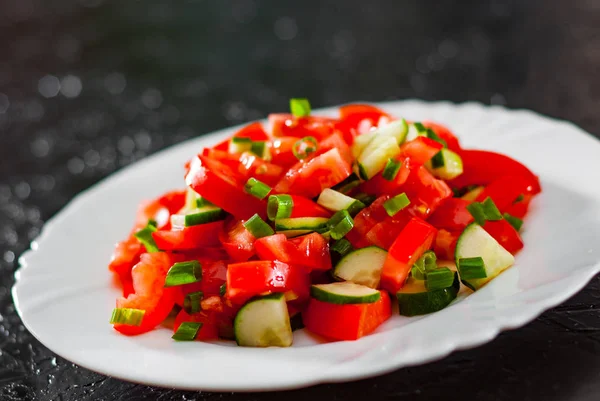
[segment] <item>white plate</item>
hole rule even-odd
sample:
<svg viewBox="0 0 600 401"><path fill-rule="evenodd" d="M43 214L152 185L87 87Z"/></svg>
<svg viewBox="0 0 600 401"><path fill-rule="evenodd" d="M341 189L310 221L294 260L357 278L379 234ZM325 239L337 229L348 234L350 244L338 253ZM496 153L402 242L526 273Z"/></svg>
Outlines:
<svg viewBox="0 0 600 401"><path fill-rule="evenodd" d="M459 136L464 146L499 151L522 161L541 177L543 192L534 202L524 228L525 249L518 255L515 265L479 292L458 301L443 311L424 317L409 318L394 316L373 334L355 342L320 343L304 331L296 332L294 346L287 349L255 349L197 342L179 343L171 340L168 329L159 329L138 337L120 336L107 322L119 292L112 284L107 265L114 243L128 234L138 201L183 186L183 163L205 145L210 145L233 132L233 128L182 143L126 168L78 196L46 225L41 235L21 258L13 293L14 301L26 327L45 345L60 356L91 370L130 381L173 388L221 391L252 391L296 388L326 382L341 382L378 375L403 367L440 359L455 350L477 346L493 339L500 331L524 325L552 306L558 305L577 292L600 270L598 242L600 235L600 187L594 178L600 168L600 143L570 123L557 121L526 111L514 111L471 103L459 104L406 101L379 105L393 114L414 120L429 119L446 124ZM335 115L337 109L331 108L320 112Z"/></svg>

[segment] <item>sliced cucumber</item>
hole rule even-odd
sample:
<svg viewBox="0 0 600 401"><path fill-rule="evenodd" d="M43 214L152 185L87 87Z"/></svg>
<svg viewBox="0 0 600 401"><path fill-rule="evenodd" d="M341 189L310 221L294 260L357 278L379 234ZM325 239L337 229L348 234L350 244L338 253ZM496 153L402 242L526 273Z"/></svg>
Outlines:
<svg viewBox="0 0 600 401"><path fill-rule="evenodd" d="M351 150L354 157L356 159L373 139L376 135L375 131L372 131L356 136L352 145Z"/></svg>
<svg viewBox="0 0 600 401"><path fill-rule="evenodd" d="M392 121L384 125L379 127L376 131L374 131L377 135L394 137L399 145L405 142L408 131L408 123L403 119Z"/></svg>
<svg viewBox="0 0 600 401"><path fill-rule="evenodd" d="M229 153L242 153L250 150L252 145L252 141L250 138L242 137L232 137L229 143L228 150Z"/></svg>
<svg viewBox="0 0 600 401"><path fill-rule="evenodd" d="M455 256L457 265L459 265L459 260L465 258L481 257L483 259L486 278L481 278L465 280L461 277L461 281L467 286L476 291L514 263L514 256L504 248L489 234L478 224L473 223L467 226L458 239L456 249Z"/></svg>
<svg viewBox="0 0 600 401"><path fill-rule="evenodd" d="M405 139L407 142L415 139L419 136L427 136L427 130L421 123L417 122L409 124L408 125L408 131Z"/></svg>
<svg viewBox="0 0 600 401"><path fill-rule="evenodd" d="M360 178L354 173L353 173L341 182L332 187L331 189L339 192L345 194L349 193L361 183Z"/></svg>
<svg viewBox="0 0 600 401"><path fill-rule="evenodd" d="M275 228L277 231L300 230L305 230L312 231L323 232L327 230L327 223L329 220L328 218L318 217L296 217L298 218L293 218L275 219Z"/></svg>
<svg viewBox="0 0 600 401"><path fill-rule="evenodd" d="M434 176L446 180L450 180L457 177L463 173L463 165L461 157L456 153L446 148L443 148L430 160L426 162L425 166Z"/></svg>
<svg viewBox="0 0 600 401"><path fill-rule="evenodd" d="M333 273L336 278L376 289L379 284L382 269L387 256L388 252L376 246L371 246L352 251L343 257L336 266Z"/></svg>
<svg viewBox="0 0 600 401"><path fill-rule="evenodd" d="M304 235L313 232L312 230L280 230L275 232L278 234L283 234L288 238L292 238Z"/></svg>
<svg viewBox="0 0 600 401"><path fill-rule="evenodd" d="M380 293L378 290L362 285L346 281L327 284L319 284L311 286L311 296L316 299L325 302L336 304L349 304L372 303L378 301L380 298Z"/></svg>
<svg viewBox="0 0 600 401"><path fill-rule="evenodd" d="M327 188L326 187L318 197L317 203L327 209L336 212L342 210L347 210L349 214L353 216L365 207L364 203L358 200L353 198L331 189Z"/></svg>
<svg viewBox="0 0 600 401"><path fill-rule="evenodd" d="M213 222L225 219L227 214L224 210L215 206L203 206L205 207L193 209L184 214L176 214L171 216L171 224L173 228L180 229L191 226Z"/></svg>
<svg viewBox="0 0 600 401"><path fill-rule="evenodd" d="M394 137L377 135L365 148L357 159L359 172L359 176L366 181L378 173L383 170L388 160L395 157L401 152L397 141Z"/></svg>
<svg viewBox="0 0 600 401"><path fill-rule="evenodd" d="M284 294L278 293L255 298L242 307L236 316L234 322L234 333L237 344L241 346L258 347L268 347L272 346L281 347L288 347L292 345L293 338L287 306Z"/></svg>
<svg viewBox="0 0 600 401"><path fill-rule="evenodd" d="M458 275L455 271L453 284L450 287L428 291L425 286L425 281L409 277L405 284L396 295L398 301L400 314L406 316L414 316L426 314L438 311L448 306L457 296L460 286Z"/></svg>
<svg viewBox="0 0 600 401"><path fill-rule="evenodd" d="M483 191L485 189L484 186L477 186L477 187L471 190L464 194L461 198L462 199L470 201L475 201L478 197Z"/></svg>

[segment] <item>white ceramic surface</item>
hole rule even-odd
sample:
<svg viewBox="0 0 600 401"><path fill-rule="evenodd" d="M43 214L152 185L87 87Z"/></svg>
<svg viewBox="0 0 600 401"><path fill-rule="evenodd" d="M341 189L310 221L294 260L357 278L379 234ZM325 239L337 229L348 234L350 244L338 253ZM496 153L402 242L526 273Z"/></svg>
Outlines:
<svg viewBox="0 0 600 401"><path fill-rule="evenodd" d="M303 330L295 333L295 345L287 349L257 349L236 347L231 344L179 343L171 340L168 329L158 329L139 337L125 337L113 330L108 320L119 290L113 287L107 265L114 243L128 234L138 201L183 186L183 163L205 145L210 145L237 129L228 129L174 146L124 169L81 194L45 225L42 233L22 257L13 290L14 301L26 327L46 346L64 358L97 372L135 382L175 388L223 391L251 391L296 388L324 382L341 382L378 375L403 367L439 359L458 349L474 347L492 340L500 331L522 326L549 308L559 304L581 289L600 269L600 249L597 245L600 234L600 187L594 178L600 169L600 142L571 124L547 118L528 111L515 111L472 103L459 104L404 101L379 104L393 114L413 120L430 119L447 125L459 136L463 146L499 151L522 161L542 178L543 193L534 202L524 227L525 248L516 259L516 264L479 292L465 296L443 311L424 317L409 318L394 316L373 334L355 342L323 343ZM317 113L335 115L336 108Z"/></svg>

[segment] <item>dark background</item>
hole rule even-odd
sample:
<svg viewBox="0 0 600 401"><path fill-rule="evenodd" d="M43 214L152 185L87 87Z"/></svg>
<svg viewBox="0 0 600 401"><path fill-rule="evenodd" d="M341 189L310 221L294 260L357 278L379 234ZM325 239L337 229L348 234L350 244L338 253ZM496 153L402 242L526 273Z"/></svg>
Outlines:
<svg viewBox="0 0 600 401"><path fill-rule="evenodd" d="M265 116L271 111L285 111L289 97L308 96L316 108L356 100L376 101L414 97L430 100L475 101L531 109L555 117L569 119L595 135L600 135L600 0L548 0L528 1L486 0L386 1L205 1L2 0L0 8L0 400L281 400L321 399L468 400L600 400L600 348L599 281L596 277L580 294L521 329L503 334L489 344L424 366L403 369L383 377L347 384L325 385L283 394L217 394L171 391L123 382L76 367L43 347L24 329L13 307L10 292L18 259L44 223L77 193L124 166L172 144L224 127Z"/></svg>

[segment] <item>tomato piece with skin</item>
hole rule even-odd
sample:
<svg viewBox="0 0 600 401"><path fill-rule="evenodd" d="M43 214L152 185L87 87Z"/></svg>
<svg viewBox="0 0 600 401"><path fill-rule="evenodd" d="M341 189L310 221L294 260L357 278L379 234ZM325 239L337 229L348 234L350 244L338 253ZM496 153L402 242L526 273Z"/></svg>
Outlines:
<svg viewBox="0 0 600 401"><path fill-rule="evenodd" d="M198 282L181 285L176 287L179 290L175 300L176 304L180 306L184 306L184 300L187 294L194 292L201 291L203 292L204 297L216 296L220 296L220 287L226 283L227 264L228 263L222 260L212 261L199 259L202 269L202 279ZM194 260L199 260L196 258L191 258L184 257L181 259L185 261Z"/></svg>
<svg viewBox="0 0 600 401"><path fill-rule="evenodd" d="M411 168L416 168L411 162L410 158L401 156L395 159L401 163L400 169L393 180L389 181L383 177L382 172L379 173L370 179L362 183L360 188L363 192L377 196L388 195L395 195L402 192L401 188L408 178L411 170Z"/></svg>
<svg viewBox="0 0 600 401"><path fill-rule="evenodd" d="M256 239L243 225L243 222L239 220L229 220L218 235L219 241L229 256L233 261L240 262L246 261L255 255L254 243Z"/></svg>
<svg viewBox="0 0 600 401"><path fill-rule="evenodd" d="M367 132L371 129L377 127L381 118L383 117L389 120L392 119L390 115L382 110L374 106L363 104L351 104L340 107L339 111L340 115L340 120L335 126L342 134L345 141L350 145L354 142L354 138L358 135Z"/></svg>
<svg viewBox="0 0 600 401"><path fill-rule="evenodd" d="M145 201L140 204L137 211L135 225L131 232L133 234L147 225L149 220L155 220L157 229L168 229L170 226L170 215L176 213L184 206L185 202L186 190L177 190L168 192L157 198L151 201Z"/></svg>
<svg viewBox="0 0 600 401"><path fill-rule="evenodd" d="M294 146L299 139L300 138L294 137L279 137L271 140L269 147L272 159L271 162L284 168L288 168L297 163L299 161L294 154L293 151Z"/></svg>
<svg viewBox="0 0 600 401"><path fill-rule="evenodd" d="M390 248L382 270L381 279L381 284L382 288L387 290L394 294L403 286L413 265L422 255L426 251L430 249L435 239L437 230L432 226L426 222L418 218L412 218L395 240Z"/></svg>
<svg viewBox="0 0 600 401"><path fill-rule="evenodd" d="M202 151L201 155L224 164L229 167L232 171L238 173L240 177L238 181L246 181L248 178L253 177L271 186L277 183L284 171L281 166L267 162L251 152L235 153L230 153L223 151L207 148Z"/></svg>
<svg viewBox="0 0 600 401"><path fill-rule="evenodd" d="M504 213L521 195L530 194L531 186L529 179L522 176L506 176L503 176L495 180L485 187L483 191L479 195L476 200L480 202L484 201L489 196L494 202L499 210Z"/></svg>
<svg viewBox="0 0 600 401"><path fill-rule="evenodd" d="M303 321L307 329L314 333L332 340L356 340L375 331L381 324L391 317L391 301L389 295L384 291L380 291L381 296L379 300L373 303L355 304L347 304L343 305L328 303L311 298L307 308L302 314Z"/></svg>
<svg viewBox="0 0 600 401"><path fill-rule="evenodd" d="M456 178L448 182L453 188L462 188L471 185L487 185L500 178L507 175L514 176L521 176L527 180L529 184L529 188L528 193L535 194L541 192L541 188L539 178L530 170L524 165L508 156L494 152L478 150L461 150L459 153L462 159L464 172Z"/></svg>
<svg viewBox="0 0 600 401"><path fill-rule="evenodd" d="M286 292L291 291L299 298L304 299L308 297L310 283L308 274L303 267L276 261L252 261L240 263L229 264L227 271L226 298L235 304L243 303L252 297L262 294L272 292Z"/></svg>
<svg viewBox="0 0 600 401"><path fill-rule="evenodd" d="M419 136L413 140L405 143L401 147L401 154L411 159L412 163L419 165L423 165L432 158L443 148L442 144L430 138Z"/></svg>
<svg viewBox="0 0 600 401"><path fill-rule="evenodd" d="M448 128L441 124L430 121L422 121L423 126L427 128L432 129L440 138L446 142L449 149L455 152L461 151L461 147L458 139Z"/></svg>
<svg viewBox="0 0 600 401"><path fill-rule="evenodd" d="M245 181L241 175L217 160L213 160L207 157L201 155L193 159L188 173L186 176L186 182L190 187L204 198L240 219L246 219L257 213L264 219L266 216L266 202L246 193L243 188Z"/></svg>
<svg viewBox="0 0 600 401"><path fill-rule="evenodd" d="M455 259L455 250L458 239L462 232L463 231L450 231L443 229L438 230L434 244L434 251L438 259L454 261Z"/></svg>
<svg viewBox="0 0 600 401"><path fill-rule="evenodd" d="M290 216L291 218L302 217L330 217L331 213L329 211L310 199L303 196L297 195L290 195L292 199L293 205L292 212Z"/></svg>
<svg viewBox="0 0 600 401"><path fill-rule="evenodd" d="M189 315L184 309L180 310L175 319L174 326L174 334L183 322L190 322L203 323L197 335L196 340L201 341L209 341L218 339L218 330L217 319L215 313L203 311Z"/></svg>
<svg viewBox="0 0 600 401"><path fill-rule="evenodd" d="M276 234L258 239L254 244L257 254L261 260L277 260L286 263L301 265L306 268L309 272L315 270L328 270L332 267L328 242L319 233L313 233L291 239L287 239L284 234Z"/></svg>
<svg viewBox="0 0 600 401"><path fill-rule="evenodd" d="M345 141L340 132L334 132L333 134L326 138L321 141L318 146L317 154L322 154L329 150L334 149L338 149L343 159L351 165L354 160L350 147Z"/></svg>
<svg viewBox="0 0 600 401"><path fill-rule="evenodd" d="M144 246L140 243L138 239L131 235L128 239L117 243L113 252L110 264L109 265L109 270L120 275L128 275L132 268L139 260L140 255L145 252Z"/></svg>
<svg viewBox="0 0 600 401"><path fill-rule="evenodd" d="M453 192L443 180L436 179L423 165L419 167L412 169L406 182L402 187L402 191L406 193L411 203L409 207L414 210L416 215L425 219L431 215L444 200L453 196Z"/></svg>
<svg viewBox="0 0 600 401"><path fill-rule="evenodd" d="M295 117L290 114L270 114L268 118L271 128L271 133L273 137L291 137L302 138L308 136L312 136L318 141L322 140L330 135L334 132L336 120L331 118L317 116Z"/></svg>
<svg viewBox="0 0 600 401"><path fill-rule="evenodd" d="M277 184L274 188L275 192L280 193L302 195L309 198L313 198L319 195L323 189L330 188L342 181L350 175L352 171L349 163L343 159L338 149L332 149L324 153L310 158L306 161L301 161L291 167L281 180Z"/></svg>
<svg viewBox="0 0 600 401"><path fill-rule="evenodd" d="M389 249L397 237L407 225L413 216L413 215L410 209L403 209L397 213L392 217L388 216L382 221L378 223L370 229L364 238L373 245L380 247L384 249Z"/></svg>
<svg viewBox="0 0 600 401"><path fill-rule="evenodd" d="M435 227L439 229L444 229L452 231L464 229L469 223L473 222L474 218L467 209L467 206L472 203L470 201L458 198L446 198L428 219L427 221Z"/></svg>
<svg viewBox="0 0 600 401"><path fill-rule="evenodd" d="M359 212L354 218L354 226L350 232L345 237L350 241L354 248L360 248L371 245L373 244L365 238L370 230L381 221L385 220L388 215L383 206L383 205L391 196L385 195L378 198L370 205Z"/></svg>
<svg viewBox="0 0 600 401"><path fill-rule="evenodd" d="M186 227L176 230L160 230L152 233L152 236L158 248L162 250L172 251L173 250L192 250L198 248L215 246L219 244L218 236L223 227L223 221L217 221L215 222Z"/></svg>
<svg viewBox="0 0 600 401"><path fill-rule="evenodd" d="M517 230L506 220L502 219L503 220L491 221L486 221L483 227L497 242L513 255L523 248L524 244Z"/></svg>
<svg viewBox="0 0 600 401"><path fill-rule="evenodd" d="M269 137L263 127L261 123L255 122L244 127L234 134L233 137L248 138L254 141L265 141L269 139ZM229 147L229 144L232 138L228 138L213 147L213 149L227 151Z"/></svg>
<svg viewBox="0 0 600 401"><path fill-rule="evenodd" d="M123 334L130 335L142 334L151 330L163 321L169 314L175 303L176 290L173 287L165 288L164 284L167 273L175 260L170 254L162 252L156 252L142 254L139 263L135 265L132 271L133 287L135 291L127 297L117 299L116 308L126 308L141 309L145 311L144 316L140 326L136 326L121 324L115 324L114 328Z"/></svg>

